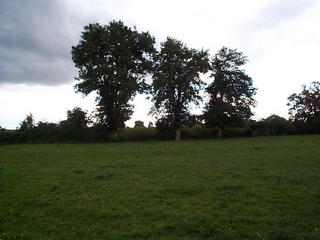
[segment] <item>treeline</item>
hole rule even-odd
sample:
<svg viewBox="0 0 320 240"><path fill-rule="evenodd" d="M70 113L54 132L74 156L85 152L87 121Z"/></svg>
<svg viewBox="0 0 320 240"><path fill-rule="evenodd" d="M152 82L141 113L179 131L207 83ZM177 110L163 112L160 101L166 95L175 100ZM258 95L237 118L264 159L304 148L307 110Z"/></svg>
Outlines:
<svg viewBox="0 0 320 240"><path fill-rule="evenodd" d="M33 118L32 114L27 115L26 119L20 124L20 128L16 130L10 130L0 129L0 144L27 143L57 143L61 142L68 143L84 143L114 141L141 141L170 140L174 139L175 135L174 129L158 123L154 128L151 123L147 128L142 121L136 121L135 128L121 128L118 132L117 136L110 136L107 134L108 130L102 125L98 123L92 123L86 112L79 108L75 108L67 113L67 119L59 123L39 122L35 124ZM265 136L303 134L315 134L320 133L320 125L318 121L314 121L310 124L300 120L288 120L276 115L272 115L259 121L251 120L242 122L242 124L225 128L222 134L221 138ZM181 139L185 140L192 139L213 139L219 137L219 130L215 127L206 127L201 120L201 116L194 116L184 123L181 132Z"/></svg>
<svg viewBox="0 0 320 240"><path fill-rule="evenodd" d="M13 142L81 142L124 141L180 139L189 139L267 135L300 134L319 133L320 117L320 82L314 82L309 86L304 86L300 93L295 93L288 97L289 115L289 120L273 115L260 121L252 121L253 109L256 104L255 96L257 91L250 76L245 73L243 67L248 61L247 57L236 49L231 49L223 47L211 57L208 50L188 48L183 42L169 37L161 43L159 49L155 49L155 38L148 32L139 32L134 28L127 27L120 21L113 21L106 25L92 24L84 27L79 43L72 47L72 59L78 69L77 83L75 87L76 91L85 95L93 92L97 93L96 102L97 106L94 117L89 117L81 108L76 108L67 112L67 119L59 123L40 122L35 125L31 113L21 124L19 130L15 132L1 131L2 141ZM153 103L150 113L154 115L156 119L155 128L125 129L125 121L129 120L133 112L133 107L129 102L139 93L146 93ZM204 109L202 114L198 116L191 115L190 106L198 106L204 102ZM209 77L210 83L206 85L202 79L205 73ZM205 93L205 100L200 93L202 89Z"/></svg>
<svg viewBox="0 0 320 240"><path fill-rule="evenodd" d="M133 106L129 103L137 93L146 93L152 101L153 105L150 111L157 119L157 125L164 125L175 132L174 140L181 140L181 130L187 120L191 117L190 106L200 104L204 100L200 94L200 90L205 90L208 97L202 118L208 127L218 127L218 135L221 136L225 128L239 122L250 119L255 102L254 96L257 92L252 80L242 68L248 60L242 52L224 47L211 57L208 50L191 48L179 40L169 37L161 43L159 49L155 49L155 38L148 32L139 32L134 28L127 27L120 21L113 21L106 25L90 24L85 27L78 44L72 47L72 58L78 70L78 82L75 86L76 91L86 95L92 92L96 92L97 114L99 118L99 123L107 129L109 137L117 136L125 121L129 120L133 112ZM204 74L208 74L213 81L207 86L202 79Z"/></svg>

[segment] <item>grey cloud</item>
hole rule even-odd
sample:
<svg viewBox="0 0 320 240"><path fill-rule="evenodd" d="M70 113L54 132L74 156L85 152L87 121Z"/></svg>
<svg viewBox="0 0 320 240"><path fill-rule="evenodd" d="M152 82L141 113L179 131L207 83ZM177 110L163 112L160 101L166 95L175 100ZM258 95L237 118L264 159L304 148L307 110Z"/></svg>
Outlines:
<svg viewBox="0 0 320 240"><path fill-rule="evenodd" d="M1 33L0 38L0 42L1 46L6 48L27 50L33 52L37 52L40 54L60 57L64 57L66 54L64 48L66 44L70 43L70 38L67 31L65 21L66 20L63 14L63 7L60 1L34 1L6 1L2 2L0 17L1 25L0 29Z"/></svg>
<svg viewBox="0 0 320 240"><path fill-rule="evenodd" d="M12 50L12 48L8 54L8 49L4 49L0 48L0 50L4 55L8 56L6 60L0 59L0 71L1 83L23 83L30 84L53 85L60 85L71 81L76 73L72 62L69 58L63 58L51 57L40 55L36 53L19 49Z"/></svg>
<svg viewBox="0 0 320 240"><path fill-rule="evenodd" d="M57 1L24 1L1 1L0 8L0 20L1 24L0 29L0 83L20 83L50 85L57 85L69 82L73 80L74 72L73 65L71 60L70 53L72 38L69 34L63 13L63 6Z"/></svg>
<svg viewBox="0 0 320 240"><path fill-rule="evenodd" d="M77 43L84 25L99 20L94 14L96 6L94 1L79 1L70 3L70 1L44 0L0 0L0 84L9 83L19 83L49 85L59 85L73 81L76 75L76 71L71 60L71 46ZM103 19L110 20L108 18Z"/></svg>

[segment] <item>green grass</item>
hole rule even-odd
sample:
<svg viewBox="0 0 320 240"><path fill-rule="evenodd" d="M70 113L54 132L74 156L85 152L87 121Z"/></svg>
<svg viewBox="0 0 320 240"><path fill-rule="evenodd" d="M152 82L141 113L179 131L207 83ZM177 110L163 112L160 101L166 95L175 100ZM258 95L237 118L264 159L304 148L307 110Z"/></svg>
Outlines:
<svg viewBox="0 0 320 240"><path fill-rule="evenodd" d="M306 136L268 137L172 142L148 142L126 143L85 144L19 145L0 146L0 239L141 239L320 239L320 147L320 135Z"/></svg>

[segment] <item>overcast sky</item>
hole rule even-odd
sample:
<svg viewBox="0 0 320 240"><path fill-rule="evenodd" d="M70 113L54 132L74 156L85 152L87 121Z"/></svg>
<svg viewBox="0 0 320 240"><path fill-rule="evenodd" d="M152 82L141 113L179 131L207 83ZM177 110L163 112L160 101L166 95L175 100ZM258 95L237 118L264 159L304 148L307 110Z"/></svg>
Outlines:
<svg viewBox="0 0 320 240"><path fill-rule="evenodd" d="M127 26L135 26L142 31L148 31L155 37L158 44L170 36L185 42L189 47L208 49L213 56L222 46L236 48L247 56L250 62L244 67L258 89L256 97L258 104L254 111L256 119L265 118L274 113L287 118L287 98L290 94L301 90L301 85L320 80L319 68L320 44L320 1L314 0L203 0L194 1L164 0L158 1L144 0L5 0L0 0L0 126L14 130L29 112L34 114L36 121L51 121L56 122L65 119L67 110L79 106L91 112L95 107L93 93L87 97L75 93L73 88L77 74L71 58L71 46L77 44L84 26L90 23L108 24L111 20L122 20ZM147 124L152 118L148 114L151 104L144 96L137 96L134 101L135 111L127 125L132 126L135 120L142 120ZM198 108L197 113L202 112Z"/></svg>

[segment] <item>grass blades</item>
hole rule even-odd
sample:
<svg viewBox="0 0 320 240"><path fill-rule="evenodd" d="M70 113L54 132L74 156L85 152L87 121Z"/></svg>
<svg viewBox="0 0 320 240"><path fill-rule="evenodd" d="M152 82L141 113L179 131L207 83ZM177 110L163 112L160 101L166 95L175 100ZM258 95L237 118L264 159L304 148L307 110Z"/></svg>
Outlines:
<svg viewBox="0 0 320 240"><path fill-rule="evenodd" d="M86 144L12 145L0 147L0 239L164 239L319 239L320 217L320 135L310 135L308 136L294 136L224 139L171 142L148 142L126 143Z"/></svg>

